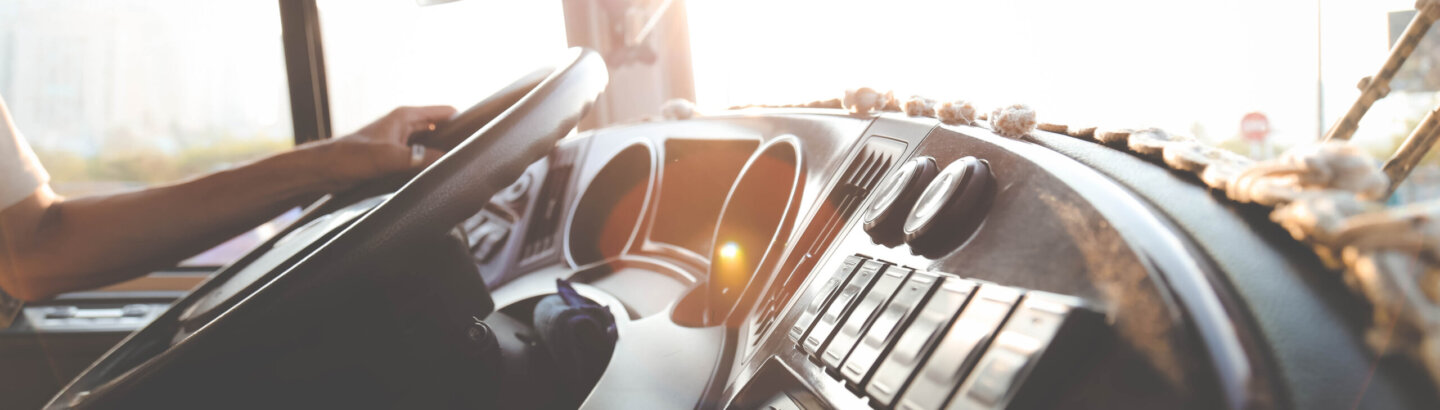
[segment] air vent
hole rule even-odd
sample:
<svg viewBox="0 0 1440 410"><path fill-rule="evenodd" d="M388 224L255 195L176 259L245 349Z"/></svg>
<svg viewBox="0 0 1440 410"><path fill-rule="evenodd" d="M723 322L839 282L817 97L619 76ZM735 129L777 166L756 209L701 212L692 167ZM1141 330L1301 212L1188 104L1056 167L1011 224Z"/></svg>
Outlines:
<svg viewBox="0 0 1440 410"><path fill-rule="evenodd" d="M751 344L758 343L761 336L773 326L790 295L803 283L805 275L796 275L797 272L808 272L813 269L818 259L848 224L869 193L887 172L900 161L906 146L904 142L880 136L870 136L827 195L824 205L818 207L802 235L796 242L796 250L791 252L780 267L776 283L770 287L760 300L761 304L753 316Z"/></svg>
<svg viewBox="0 0 1440 410"><path fill-rule="evenodd" d="M555 255L558 244L557 231L563 219L565 201L573 171L575 154L570 150L557 150L552 157L552 165L545 178L532 210L533 216L526 230L523 244L520 250L519 265L524 266Z"/></svg>

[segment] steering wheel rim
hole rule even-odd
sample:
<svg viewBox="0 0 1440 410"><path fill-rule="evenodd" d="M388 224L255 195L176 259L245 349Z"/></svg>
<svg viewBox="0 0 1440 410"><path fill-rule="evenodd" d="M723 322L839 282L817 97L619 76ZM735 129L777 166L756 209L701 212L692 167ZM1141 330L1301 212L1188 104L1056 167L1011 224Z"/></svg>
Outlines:
<svg viewBox="0 0 1440 410"><path fill-rule="evenodd" d="M434 133L416 138L427 145L450 149L443 157L410 179L389 197L294 263L267 274L260 285L189 334L173 342L181 327L180 314L218 282L231 278L218 275L175 304L161 316L118 344L74 379L47 404L46 408L104 407L107 398L123 396L189 357L232 353L222 349L224 335L266 324L256 321L276 314L272 307L305 306L304 296L354 271L361 270L387 255L385 250L446 233L482 207L535 161L543 157L577 124L609 82L603 58L591 50L571 48L557 65L529 74L438 127ZM236 263L242 265L255 259L250 254Z"/></svg>

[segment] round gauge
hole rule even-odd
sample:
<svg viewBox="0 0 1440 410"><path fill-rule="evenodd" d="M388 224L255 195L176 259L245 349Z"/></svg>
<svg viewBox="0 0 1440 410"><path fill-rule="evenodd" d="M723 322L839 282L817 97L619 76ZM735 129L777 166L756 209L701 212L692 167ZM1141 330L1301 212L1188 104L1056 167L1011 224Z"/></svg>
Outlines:
<svg viewBox="0 0 1440 410"><path fill-rule="evenodd" d="M635 236L651 197L656 168L654 151L648 143L637 142L614 154L589 182L572 209L566 234L565 246L570 259L575 266L582 266L620 256L624 253Z"/></svg>
<svg viewBox="0 0 1440 410"><path fill-rule="evenodd" d="M906 162L878 184L879 191L869 207L865 208L864 221L864 228L875 243L891 247L901 244L904 240L903 225L914 204L928 184L934 179L938 169L932 157L917 157Z"/></svg>
<svg viewBox="0 0 1440 410"><path fill-rule="evenodd" d="M775 258L771 253L783 247L787 240L797 211L805 177L800 148L794 142L794 137L778 137L760 148L745 165L730 190L721 211L713 238L709 272L706 284L708 320L722 319L728 316L749 284L754 281L762 286L769 281Z"/></svg>
<svg viewBox="0 0 1440 410"><path fill-rule="evenodd" d="M919 196L904 222L903 229L905 241L914 254L932 257L945 253L962 243L973 234L983 220L995 193L994 177L987 162L973 157L962 157L946 166Z"/></svg>

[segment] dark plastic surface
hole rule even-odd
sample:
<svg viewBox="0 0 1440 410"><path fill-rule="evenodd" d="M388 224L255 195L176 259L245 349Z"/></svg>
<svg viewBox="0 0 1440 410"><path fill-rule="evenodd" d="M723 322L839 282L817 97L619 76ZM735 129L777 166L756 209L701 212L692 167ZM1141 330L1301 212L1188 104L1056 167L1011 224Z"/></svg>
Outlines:
<svg viewBox="0 0 1440 410"><path fill-rule="evenodd" d="M885 306L841 367L840 372L847 381L858 390L862 390L877 362L889 349L890 345L909 324L916 310L930 295L941 278L935 275L920 271L914 271L889 303Z"/></svg>
<svg viewBox="0 0 1440 410"><path fill-rule="evenodd" d="M791 113L721 117L683 122L637 124L571 140L577 146L600 144L614 149L640 136L659 143L670 135L754 135L761 141L794 129L806 157L808 191L801 194L797 239L783 244L780 268L757 274L775 277L753 301L737 300L739 328L678 322L673 314L645 315L634 332L622 337L613 363L584 407L740 408L771 403L792 403L808 408L864 408L905 392L908 374L930 359L920 352L902 364L910 346L936 342L932 332L950 333L948 315L927 311L933 303L964 304L969 293L955 291L971 279L1076 296L1105 317L1098 328L1115 343L1078 343L1062 335L1037 359L988 354L1006 343L996 338L954 397L976 397L992 406L1004 406L1008 394L1017 408L1427 408L1435 403L1424 378L1402 361L1372 359L1361 344L1365 311L1335 277L1278 229L1270 229L1264 211L1229 205L1192 181L1143 160L1097 145L1040 132L1021 140L998 138L981 128L946 126L925 134L934 124L922 119L882 117L870 128L891 130L881 134L826 127L823 114ZM847 183L838 177L852 169L877 178L895 170L850 161L873 134L902 143L900 153L933 156L942 164L968 155L987 160L996 175L995 205L968 242L927 257L914 256L910 245L878 246L858 226L859 218L834 217L843 204L827 201ZM850 272L845 261L855 254L950 276L883 357L860 395L849 375L834 376L795 344L810 340L832 305L852 306L856 300L840 301ZM677 271L703 280L704 272L673 245L659 242L631 248L623 258L648 257L677 265ZM1079 348L1090 361L1046 368L1052 349ZM565 196L584 191L600 165L578 171ZM505 287L521 287L555 267L547 259ZM811 352L819 352L839 321L848 319L841 309ZM632 288L636 282L617 283L609 291ZM652 313L667 306L652 303L641 310ZM657 279L616 271L640 282ZM836 123L854 123L860 119L836 116ZM1005 329L1025 313L1022 306Z"/></svg>
<svg viewBox="0 0 1440 410"><path fill-rule="evenodd" d="M828 370L836 372L883 308L897 292L913 270L893 265L885 269L872 287L858 302L849 315L843 322L819 357Z"/></svg>
<svg viewBox="0 0 1440 410"><path fill-rule="evenodd" d="M823 187L820 198L802 203L805 214L772 282L728 343L716 366L711 387L700 408L737 405L735 393L760 382L788 379L760 377L778 364L806 396L820 399L823 407L862 408L868 404L796 346L790 330L807 328L805 309L836 294L831 280L848 256L856 253L909 266L1012 286L1079 296L1105 316L1103 331L1118 343L1094 343L1084 354L1094 362L1061 367L1056 374L1068 375L1045 391L1029 392L1042 408L1288 408L1288 394L1271 368L1268 340L1256 337L1246 319L1247 305L1235 301L1211 258L1229 258L1223 264L1283 265L1300 259L1264 244L1247 253L1214 256L1199 250L1220 246L1231 235L1245 242L1251 222L1262 227L1265 216L1210 215L1190 223L1228 225L1223 235L1218 231L1201 247L1147 201L1202 208L1218 203L1204 189L1155 165L1117 152L1113 158L1097 154L1114 151L1103 146L1066 147L1096 160L1062 154L1036 143L1050 144L1048 135L1017 140L997 137L983 128L945 126L925 136L926 120L885 115L870 128L907 131L834 135L819 133L798 136L805 143L853 144L846 161L806 178ZM855 152L875 134L893 138L943 163L968 155L987 160L997 177L994 207L968 242L930 257L914 257L909 246L879 247L850 219L829 217L845 205L824 200L846 181L839 177L852 169L867 169ZM1397 382L1406 372L1384 363L1361 400L1382 407L1416 405L1414 383ZM778 125L810 112L765 113L761 115L738 115L691 122L636 126L648 133L694 134L690 127L729 123L753 126L773 120ZM1139 196L1088 166L1126 164L1109 177L1126 180L1124 172L1139 170L1147 184L1163 185L1186 200ZM1340 386L1340 393L1364 387L1343 381L1365 372L1353 369L1336 377L1314 376L1315 384ZM1334 344L1331 339L1276 341L1301 357L1309 344ZM1359 336L1359 327L1325 328L1352 341ZM1308 299L1344 296L1343 285L1332 293L1305 294ZM1270 279L1265 272L1249 271L1256 282ZM1316 356L1305 368L1329 366ZM1335 313L1323 310L1305 312L1310 316ZM1271 240L1288 241L1280 231ZM1314 290L1303 286L1287 290L1301 292Z"/></svg>
<svg viewBox="0 0 1440 410"><path fill-rule="evenodd" d="M1027 381L1027 377L1042 360L1067 361L1071 357L1057 357L1049 348L1054 344L1086 344L1090 339L1078 338L1076 333L1095 330L1082 328L1100 325L1090 321L1090 313L1082 308L1078 299L1039 292L1029 292L1015 309L986 352L978 361L973 372L958 389L946 409L993 409L1010 408L1016 393ZM1027 386L1037 395L1051 386ZM1062 330L1069 330L1069 334L1062 336ZM1074 366L1060 366L1066 371Z"/></svg>
<svg viewBox="0 0 1440 410"><path fill-rule="evenodd" d="M908 385L915 373L928 358L941 338L946 333L960 311L970 299L976 287L975 283L964 279L946 279L921 309L913 322L897 340L894 347L884 358L865 388L866 394L882 406L889 406Z"/></svg>
<svg viewBox="0 0 1440 410"><path fill-rule="evenodd" d="M1205 187L1201 182L1130 154L1071 137L1036 131L1032 137L1037 145L1066 155L1125 186L1173 223L1188 239L1194 252L1205 255L1215 268L1208 280L1225 292L1223 302L1234 330L1230 330L1255 357L1250 367L1231 374L1241 374L1240 387L1277 407L1310 408L1433 408L1439 396L1420 370L1402 360L1380 360L1367 350L1363 335L1369 308L1346 289L1337 272L1331 272L1315 257L1314 252L1269 220L1266 208L1234 204Z"/></svg>
<svg viewBox="0 0 1440 410"><path fill-rule="evenodd" d="M872 260L864 261L859 270L852 275L841 291L827 307L803 339L801 346L805 352L815 354L824 351L835 331L850 313L861 298L868 293L871 288L887 265L882 262Z"/></svg>
<svg viewBox="0 0 1440 410"><path fill-rule="evenodd" d="M571 259L578 267L606 259L620 256L631 242L650 201L655 173L655 153L645 144L638 143L626 147L608 161L595 176L576 204L566 236L567 246Z"/></svg>
<svg viewBox="0 0 1440 410"><path fill-rule="evenodd" d="M905 237L903 229L904 224L919 197L935 177L938 170L933 158L921 156L907 161L879 183L875 198L864 211L864 227L866 231L876 243L888 246L895 246L903 243Z"/></svg>
<svg viewBox="0 0 1440 410"><path fill-rule="evenodd" d="M382 280L392 272L378 271L393 249L413 246L443 235L486 204L491 196L516 179L528 165L545 155L574 126L608 81L603 61L595 53L575 49L541 81L533 85L525 97L471 134L451 151L400 189L395 195L287 271L253 293L243 301L170 347L176 313L194 301L187 297L145 329L136 333L79 377L48 405L53 408L123 406L156 407L145 403L182 403L198 395L233 394L244 384L229 386L227 379L205 378L197 374L227 374L216 359L248 352L254 360L277 357L263 355L266 346L309 347L292 339L328 329L313 323L343 302L318 296L330 285L348 280ZM298 390L294 387L271 395L258 395L253 390L240 397L252 400L296 400L326 395L324 389ZM466 306L429 319L458 322L435 324L462 336L470 314L485 315ZM197 294L229 278L223 273L203 286ZM484 287L477 272L468 285ZM446 292L475 292L453 285ZM443 297L430 300L439 303L453 302ZM465 248L465 256L472 272L474 267ZM83 392L88 392L82 400L74 399ZM267 363L251 361L232 365Z"/></svg>
<svg viewBox="0 0 1440 410"><path fill-rule="evenodd" d="M917 371L913 381L896 403L898 409L939 409L946 403L954 391L974 367L984 348L994 336L1017 302L1021 294L1018 290L991 285L982 285L976 292L974 298L960 313L955 321L936 346L934 352Z"/></svg>
<svg viewBox="0 0 1440 410"><path fill-rule="evenodd" d="M1199 299L1177 304L1170 297L1168 281L1204 278L1194 265L1194 255L1171 246L1180 240L1162 224L1156 224L1136 199L1102 176L1056 153L1023 141L998 137L980 128L963 127L958 131L943 126L924 135L924 119L887 117L878 118L872 127L914 131L887 134L917 146L915 155L929 155L944 164L967 155L985 159L1004 183L996 185L995 205L970 240L935 259L914 256L907 244L891 248L876 245L864 231L847 227L832 246L818 254L811 250L793 249L795 257L819 255L817 273L837 268L846 256L856 253L913 267L1013 286L1077 296L1097 304L1107 317L1107 328L1124 342L1099 346L1089 355L1105 366L1071 368L1091 377L1068 379L1044 398L1068 407L1213 408L1225 406L1226 395L1220 394L1210 366L1248 366L1243 351L1235 350L1224 329L1199 336L1187 322L1192 314L1213 327L1214 310L1192 310L1190 305L1214 290L1187 281L1184 290ZM770 333L749 350L740 347L742 365L726 383L733 389L743 386L755 367L768 357L778 357L799 374L809 388L839 407L850 407L859 397L797 349L783 350L790 338ZM775 326L784 330L793 325L801 308L820 289L824 276L795 273L804 283ZM757 330L741 327L742 336Z"/></svg>
<svg viewBox="0 0 1440 410"><path fill-rule="evenodd" d="M915 202L903 224L904 240L916 254L931 257L937 257L951 250L971 237L985 217L994 198L996 181L986 161L968 156L953 161L938 173Z"/></svg>
<svg viewBox="0 0 1440 410"><path fill-rule="evenodd" d="M772 255L786 244L798 209L805 176L801 149L792 137L769 141L754 154L745 166L729 192L717 223L709 259L711 263L706 283L710 320L717 321L726 319L751 281L768 282L768 275L777 255Z"/></svg>
<svg viewBox="0 0 1440 410"><path fill-rule="evenodd" d="M809 302L789 332L789 336L792 341L799 343L818 317L823 309L836 298L837 293L844 284L848 283L849 279L865 260L862 256L853 255L848 257L838 270L832 272L821 288L816 297Z"/></svg>
<svg viewBox="0 0 1440 410"><path fill-rule="evenodd" d="M650 241L677 246L697 255L708 255L711 248L715 226L727 193L744 165L760 144L760 140L751 138L720 138L710 139L688 138L673 138L664 141L661 182L653 224L649 234Z"/></svg>
<svg viewBox="0 0 1440 410"><path fill-rule="evenodd" d="M755 301L748 317L736 317L731 323L744 324L750 329L742 335L742 349L754 348L764 335L776 330L782 309L822 256L862 209L864 200L893 165L902 161L909 145L905 141L885 136L894 133L928 130L924 125L906 124L900 127L871 127L857 145L851 148L845 163L835 163L832 173L814 179L813 186L825 187L826 191L811 208L806 224L782 257L772 283L765 287L755 286L747 297Z"/></svg>

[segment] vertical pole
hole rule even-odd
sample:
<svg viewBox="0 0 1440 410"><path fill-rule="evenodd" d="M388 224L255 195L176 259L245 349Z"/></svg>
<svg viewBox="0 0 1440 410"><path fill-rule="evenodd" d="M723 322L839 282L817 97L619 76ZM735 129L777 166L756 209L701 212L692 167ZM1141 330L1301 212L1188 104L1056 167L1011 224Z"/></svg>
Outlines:
<svg viewBox="0 0 1440 410"><path fill-rule="evenodd" d="M658 5L662 5L666 0L634 1L625 3L624 7L607 7L608 2L584 0L562 0L568 45L591 48L605 56L610 73L610 86L581 121L577 129L584 130L655 115L663 103L674 98L695 99L695 94L686 5L686 1L673 1L643 27L633 33L624 25L627 8ZM647 47L654 53L650 61L634 57ZM636 34L648 33L643 43L635 44Z"/></svg>
<svg viewBox="0 0 1440 410"><path fill-rule="evenodd" d="M1316 105L1317 139L1323 140L1325 135L1324 106L1323 75L1323 0L1316 0L1316 51L1317 55L1316 62Z"/></svg>
<svg viewBox="0 0 1440 410"><path fill-rule="evenodd" d="M318 12L315 0L278 0L282 27L282 39L286 64L295 145L331 137L331 124L328 103L328 94Z"/></svg>

